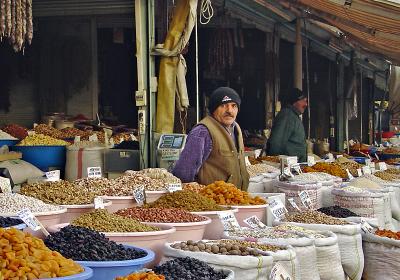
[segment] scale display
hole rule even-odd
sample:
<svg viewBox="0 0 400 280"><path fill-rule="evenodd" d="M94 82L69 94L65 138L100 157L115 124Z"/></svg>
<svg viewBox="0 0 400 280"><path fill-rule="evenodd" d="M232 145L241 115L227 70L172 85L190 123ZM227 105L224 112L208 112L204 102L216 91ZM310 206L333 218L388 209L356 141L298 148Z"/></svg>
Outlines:
<svg viewBox="0 0 400 280"><path fill-rule="evenodd" d="M167 170L171 170L174 164L179 158L181 153L185 146L186 140L187 135L183 134L163 134L160 138L157 148L157 159L158 167L166 168Z"/></svg>
<svg viewBox="0 0 400 280"><path fill-rule="evenodd" d="M181 149L183 145L185 135L163 135L161 139L160 138L159 149Z"/></svg>

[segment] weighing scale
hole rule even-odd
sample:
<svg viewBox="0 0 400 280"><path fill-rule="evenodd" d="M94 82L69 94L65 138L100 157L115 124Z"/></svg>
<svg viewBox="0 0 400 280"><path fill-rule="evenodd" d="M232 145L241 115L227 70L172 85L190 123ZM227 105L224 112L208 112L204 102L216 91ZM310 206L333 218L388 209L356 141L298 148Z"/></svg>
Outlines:
<svg viewBox="0 0 400 280"><path fill-rule="evenodd" d="M166 170L171 171L173 167L175 162L179 159L181 153L185 146L187 135L183 134L162 134L158 143L157 150L157 159L158 167L168 169Z"/></svg>

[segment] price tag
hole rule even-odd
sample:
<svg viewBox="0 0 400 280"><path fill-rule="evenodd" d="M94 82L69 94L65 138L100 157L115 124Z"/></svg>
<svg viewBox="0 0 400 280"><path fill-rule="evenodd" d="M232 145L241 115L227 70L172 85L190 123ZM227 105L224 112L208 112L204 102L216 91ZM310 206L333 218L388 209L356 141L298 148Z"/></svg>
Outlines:
<svg viewBox="0 0 400 280"><path fill-rule="evenodd" d="M288 198L288 200L292 207L300 212L301 210L298 206L294 200L294 198Z"/></svg>
<svg viewBox="0 0 400 280"><path fill-rule="evenodd" d="M387 170L387 166L385 162L379 162L378 165L378 169L382 171L383 171Z"/></svg>
<svg viewBox="0 0 400 280"><path fill-rule="evenodd" d="M104 201L102 197L95 197L94 199L94 203L95 209L104 209Z"/></svg>
<svg viewBox="0 0 400 280"><path fill-rule="evenodd" d="M254 215L242 221L251 227L252 228L265 228L266 226L265 224L260 221L258 217Z"/></svg>
<svg viewBox="0 0 400 280"><path fill-rule="evenodd" d="M308 166L312 166L316 164L315 159L313 156L308 156L307 158Z"/></svg>
<svg viewBox="0 0 400 280"><path fill-rule="evenodd" d="M372 174L371 170L369 166L363 166L362 169L363 174Z"/></svg>
<svg viewBox="0 0 400 280"><path fill-rule="evenodd" d="M236 218L233 213L218 213L218 215L224 228L224 231L230 231L235 228L240 228L240 226Z"/></svg>
<svg viewBox="0 0 400 280"><path fill-rule="evenodd" d="M30 136L31 136L36 134L34 130L30 130L27 132L29 137Z"/></svg>
<svg viewBox="0 0 400 280"><path fill-rule="evenodd" d="M289 167L285 167L284 170L284 175L287 177L294 177L294 176L291 172L291 168Z"/></svg>
<svg viewBox="0 0 400 280"><path fill-rule="evenodd" d="M74 143L79 143L81 139L80 140L80 136L75 136L74 139Z"/></svg>
<svg viewBox="0 0 400 280"><path fill-rule="evenodd" d="M372 161L369 165L370 168L372 173L375 173L376 172L375 165Z"/></svg>
<svg viewBox="0 0 400 280"><path fill-rule="evenodd" d="M54 171L50 171L45 173L46 177L48 180L49 181L59 181L60 179L60 170L52 170Z"/></svg>
<svg viewBox="0 0 400 280"><path fill-rule="evenodd" d="M373 233L373 227L367 222L363 219L361 219L361 229L366 233Z"/></svg>
<svg viewBox="0 0 400 280"><path fill-rule="evenodd" d="M138 141L134 134L130 134L130 137L132 141Z"/></svg>
<svg viewBox="0 0 400 280"><path fill-rule="evenodd" d="M12 193L11 184L10 179L9 178L1 177L0 178L0 189L2 193Z"/></svg>
<svg viewBox="0 0 400 280"><path fill-rule="evenodd" d="M299 193L299 196L301 200L303 205L308 208L311 208L311 197L310 199L309 195L307 191L303 191Z"/></svg>
<svg viewBox="0 0 400 280"><path fill-rule="evenodd" d="M294 166L293 168L296 172L298 174L302 174L303 173L300 166L298 165Z"/></svg>
<svg viewBox="0 0 400 280"><path fill-rule="evenodd" d="M360 178L363 174L362 175L362 170L361 169L357 169L358 178L359 176Z"/></svg>
<svg viewBox="0 0 400 280"><path fill-rule="evenodd" d="M292 277L280 263L276 263L272 269L270 275L269 279L272 280L292 280Z"/></svg>
<svg viewBox="0 0 400 280"><path fill-rule="evenodd" d="M98 140L97 134L92 134L94 135L89 136L89 141L97 142Z"/></svg>
<svg viewBox="0 0 400 280"><path fill-rule="evenodd" d="M262 151L262 149L256 149L255 151L254 149L255 158L258 158L260 155Z"/></svg>
<svg viewBox="0 0 400 280"><path fill-rule="evenodd" d="M101 167L88 167L87 170L88 178L101 178L102 176L102 172Z"/></svg>
<svg viewBox="0 0 400 280"><path fill-rule="evenodd" d="M36 231L41 230L47 237L49 234L48 232L40 222L33 214L28 208L24 208L26 209L23 209L17 213L18 217L31 229L34 231Z"/></svg>
<svg viewBox="0 0 400 280"><path fill-rule="evenodd" d="M328 153L327 155L329 160L333 160L334 162L334 157L332 153Z"/></svg>
<svg viewBox="0 0 400 280"><path fill-rule="evenodd" d="M371 162L371 159L366 159L365 161L365 165L368 166L370 166Z"/></svg>
<svg viewBox="0 0 400 280"><path fill-rule="evenodd" d="M245 156L245 164L246 166L250 166L251 164L249 160L249 157L247 156Z"/></svg>
<svg viewBox="0 0 400 280"><path fill-rule="evenodd" d="M172 184L168 184L168 191L172 193L172 192L181 191L182 189L182 185L178 183L170 183Z"/></svg>
<svg viewBox="0 0 400 280"><path fill-rule="evenodd" d="M346 169L346 170L349 180L353 180L354 178L350 171L348 170L350 169Z"/></svg>
<svg viewBox="0 0 400 280"><path fill-rule="evenodd" d="M279 199L274 199L269 202L269 206L272 213L275 218L275 219L280 220L283 218L288 211L287 210L283 204Z"/></svg>
<svg viewBox="0 0 400 280"><path fill-rule="evenodd" d="M344 156L342 155L337 155L336 158L338 159Z"/></svg>
<svg viewBox="0 0 400 280"><path fill-rule="evenodd" d="M296 156L288 156L286 159L286 164L289 166L293 165L298 163L298 157Z"/></svg>
<svg viewBox="0 0 400 280"><path fill-rule="evenodd" d="M139 205L143 205L143 204L145 201L145 190L144 186L140 186L133 189L133 194L134 198Z"/></svg>

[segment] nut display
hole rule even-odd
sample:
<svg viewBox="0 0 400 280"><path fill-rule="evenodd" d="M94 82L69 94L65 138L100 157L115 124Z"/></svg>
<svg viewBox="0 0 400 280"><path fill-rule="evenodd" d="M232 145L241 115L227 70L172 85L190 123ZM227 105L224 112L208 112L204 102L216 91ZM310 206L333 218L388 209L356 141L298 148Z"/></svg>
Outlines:
<svg viewBox="0 0 400 280"><path fill-rule="evenodd" d="M335 206L324 207L316 210L327 215L338 218L356 217L360 216L355 213L349 210L350 209L343 208L339 206L335 205Z"/></svg>
<svg viewBox="0 0 400 280"><path fill-rule="evenodd" d="M42 240L16 229L12 228L7 230L0 228L0 279L34 279L45 278L62 277L74 275L83 272L83 268L78 264L71 260L64 257L58 252L51 251L44 243Z"/></svg>
<svg viewBox="0 0 400 280"><path fill-rule="evenodd" d="M165 194L155 201L144 206L146 207L153 208L175 208L182 209L193 212L210 211L215 211L226 210L226 208L220 206L213 200L197 193L189 191L175 191L177 192L169 193Z"/></svg>
<svg viewBox="0 0 400 280"><path fill-rule="evenodd" d="M349 224L345 221L329 216L317 211L308 210L303 212L298 213L286 214L285 219L286 222L292 222L310 224L317 224L338 225L345 225Z"/></svg>
<svg viewBox="0 0 400 280"><path fill-rule="evenodd" d="M19 194L0 193L0 213L5 214L14 214L14 215L22 209L26 208L30 209L32 213L37 213L62 210L66 208L59 206L55 205L47 204L38 199Z"/></svg>
<svg viewBox="0 0 400 280"><path fill-rule="evenodd" d="M159 274L164 275L166 280L180 280L184 279L209 280L224 279L228 277L224 272L217 271L206 263L202 261L192 258L187 257L185 258L179 258L168 261L161 265L155 267L154 271Z"/></svg>
<svg viewBox="0 0 400 280"><path fill-rule="evenodd" d="M51 249L61 253L66 257L79 261L110 261L131 260L144 257L148 254L145 251L132 248L125 248L122 244L118 244L113 241L111 241L102 234L86 228L78 227L69 225L69 226L63 228L59 231L50 235L44 239L44 243Z"/></svg>
<svg viewBox="0 0 400 280"><path fill-rule="evenodd" d="M395 232L390 230L382 229L378 229L375 231L375 235L382 237L385 237L397 240L400 240L400 232Z"/></svg>
<svg viewBox="0 0 400 280"><path fill-rule="evenodd" d="M396 175L400 175L400 169L392 168L387 169L385 172L391 174Z"/></svg>
<svg viewBox="0 0 400 280"><path fill-rule="evenodd" d="M217 204L222 205L259 205L266 204L265 200L257 196L251 197L248 192L242 191L232 184L221 181L217 181L200 190L200 194L214 200Z"/></svg>
<svg viewBox="0 0 400 280"><path fill-rule="evenodd" d="M399 180L400 178L399 176L385 171L379 171L374 173L374 176L378 177L383 180L388 181L390 181Z"/></svg>
<svg viewBox="0 0 400 280"><path fill-rule="evenodd" d="M274 227L274 231L292 231L298 234L304 235L310 238L325 238L326 236L322 234L317 231L306 229L302 227L288 224L281 224L281 225Z"/></svg>
<svg viewBox="0 0 400 280"><path fill-rule="evenodd" d="M1 217L0 215L0 228L4 228L13 226L18 225L23 223L23 221L22 220L8 217Z"/></svg>
<svg viewBox="0 0 400 280"><path fill-rule="evenodd" d="M254 177L263 173L274 173L279 174L280 172L280 170L272 166L262 163L255 163L257 164L253 164L246 167L250 177Z"/></svg>
<svg viewBox="0 0 400 280"><path fill-rule="evenodd" d="M156 227L143 224L136 220L130 218L126 218L119 215L113 214L108 213L106 209L97 209L92 212L83 214L71 222L72 225L77 226L83 227L102 232L138 232L159 231L160 229Z"/></svg>
<svg viewBox="0 0 400 280"><path fill-rule="evenodd" d="M33 134L35 135L30 135L25 138L19 143L18 142L17 146L65 146L69 145L69 143L65 141L53 138L52 137L40 134Z"/></svg>
<svg viewBox="0 0 400 280"><path fill-rule="evenodd" d="M244 246L240 246L230 243L226 243L223 241L216 241L208 242L200 241L196 242L196 241L189 240L184 242L178 242L170 245L172 248L186 251L199 252L206 252L212 254L228 255L247 256L261 256L265 254L256 248L253 248ZM274 246L270 247L273 248Z"/></svg>
<svg viewBox="0 0 400 280"><path fill-rule="evenodd" d="M160 179L164 182L168 184L179 183L181 183L181 180L173 175L174 174L169 173L166 169L162 168L146 168L148 169L143 169L138 172L149 177L153 179Z"/></svg>
<svg viewBox="0 0 400 280"><path fill-rule="evenodd" d="M306 172L322 172L327 173L340 178L347 179L348 177L346 170L342 168L340 164L336 163L331 163L319 162L314 165L310 167L308 166L304 167L303 171Z"/></svg>
<svg viewBox="0 0 400 280"><path fill-rule="evenodd" d="M142 222L170 223L181 223L196 222L205 221L207 218L197 215L193 214L188 211L180 209L153 208L133 207L119 210L114 214L124 217L132 218L138 220Z"/></svg>
<svg viewBox="0 0 400 280"><path fill-rule="evenodd" d="M281 250L285 249L284 248L274 245L249 241L238 240L230 239L223 239L220 241L226 244L236 245L240 247L245 247L254 248L263 251L270 251L275 252Z"/></svg>
<svg viewBox="0 0 400 280"><path fill-rule="evenodd" d="M157 274L152 271L149 272L139 272L133 273L127 276L114 278L116 279L114 280L165 280L165 277L162 275Z"/></svg>
<svg viewBox="0 0 400 280"><path fill-rule="evenodd" d="M20 126L16 124L9 124L3 127L2 128L3 131L11 135L16 138L21 140L28 136L28 130L24 127Z"/></svg>
<svg viewBox="0 0 400 280"><path fill-rule="evenodd" d="M130 178L133 182L131 182L132 184L141 185L148 191L163 191L167 190L168 184L162 180L160 179L153 179L144 174L137 171L136 171L129 170L124 173L124 176L129 176Z"/></svg>
<svg viewBox="0 0 400 280"><path fill-rule="evenodd" d="M49 136L53 138L59 139L63 139L64 137L63 133L59 130L55 128L45 124L40 124L34 127L34 129L35 133Z"/></svg>
<svg viewBox="0 0 400 280"><path fill-rule="evenodd" d="M300 237L296 234L292 232L285 230L276 230L273 228L257 229L243 228L245 227L241 228L233 228L227 233L230 237L237 238L247 238L252 239L269 238L273 239L280 238L296 238Z"/></svg>
<svg viewBox="0 0 400 280"><path fill-rule="evenodd" d="M17 138L2 130L0 130L0 140L17 140Z"/></svg>
<svg viewBox="0 0 400 280"><path fill-rule="evenodd" d="M186 183L182 184L183 191L184 190L192 191L198 193L202 190L202 189L206 187L205 185L202 185L196 182L189 182L191 183Z"/></svg>
<svg viewBox="0 0 400 280"><path fill-rule="evenodd" d="M96 196L100 195L100 192L96 191L89 192L82 188L77 187L72 183L62 180L52 182L43 182L31 184L27 184L23 185L20 191L21 194L39 199L46 203L54 204L59 205L74 205L91 204Z"/></svg>

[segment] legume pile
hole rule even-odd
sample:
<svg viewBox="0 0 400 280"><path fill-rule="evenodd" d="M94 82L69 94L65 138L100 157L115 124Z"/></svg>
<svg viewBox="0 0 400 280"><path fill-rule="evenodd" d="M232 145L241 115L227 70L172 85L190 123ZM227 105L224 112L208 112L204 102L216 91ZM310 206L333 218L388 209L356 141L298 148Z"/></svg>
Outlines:
<svg viewBox="0 0 400 280"><path fill-rule="evenodd" d="M325 238L326 236L322 234L317 231L306 229L302 227L297 226L288 224L281 224L281 225L274 227L274 231L292 231L296 233L297 234L301 234L306 236L310 238Z"/></svg>
<svg viewBox="0 0 400 280"><path fill-rule="evenodd" d="M30 135L25 138L19 143L18 142L17 146L65 146L69 145L69 143L65 141L53 138L52 137L40 134L33 134L35 135Z"/></svg>
<svg viewBox="0 0 400 280"><path fill-rule="evenodd" d="M45 278L62 277L77 274L83 271L82 267L73 261L64 257L58 252L51 251L44 243L42 240L16 229L4 229L0 228L0 279L34 279Z"/></svg>
<svg viewBox="0 0 400 280"><path fill-rule="evenodd" d="M157 273L165 276L165 280L183 280L181 279L190 280L210 280L223 279L227 277L224 272L219 272L204 262L193 258L185 257L187 258L179 258L171 260L159 266L156 266L153 270Z"/></svg>
<svg viewBox="0 0 400 280"><path fill-rule="evenodd" d="M4 193L0 193L0 213L15 214L22 209L27 208L31 210L31 212L36 213L61 210L66 208L55 205L47 204L35 198L17 194Z"/></svg>
<svg viewBox="0 0 400 280"><path fill-rule="evenodd" d="M295 233L285 230L274 230L274 228L257 229L243 228L235 228L227 233L230 237L241 238L257 239L262 238L269 238L273 239L282 238L286 239L289 238L299 238L299 236Z"/></svg>
<svg viewBox="0 0 400 280"><path fill-rule="evenodd" d="M63 255L74 260L87 261L110 261L131 260L144 257L148 254L145 251L132 248L126 248L122 245L111 241L102 234L92 230L85 228L73 226L70 225L61 229L59 232L53 233L44 239L44 243L51 249L59 252Z"/></svg>
<svg viewBox="0 0 400 280"><path fill-rule="evenodd" d="M0 228L4 228L13 226L18 225L23 223L23 221L19 219L12 218L6 217L1 217L0 215Z"/></svg>
<svg viewBox="0 0 400 280"><path fill-rule="evenodd" d="M200 190L200 194L212 199L219 205L259 205L266 204L265 200L257 196L251 197L248 192L242 191L232 184L221 181L217 181Z"/></svg>
<svg viewBox="0 0 400 280"><path fill-rule="evenodd" d="M92 212L83 214L79 217L71 222L72 225L77 226L83 227L102 232L140 232L159 231L160 229L156 227L147 225L133 219L124 217L114 214L110 214L104 209L97 209Z"/></svg>
<svg viewBox="0 0 400 280"><path fill-rule="evenodd" d="M400 232L396 232L389 230L381 229L383 230L379 229L375 231L375 235L382 237L385 237L397 240L400 240Z"/></svg>
<svg viewBox="0 0 400 280"><path fill-rule="evenodd" d="M23 127L16 124L9 124L3 127L2 126L2 130L16 138L20 139L21 140L28 136L27 129Z"/></svg>
<svg viewBox="0 0 400 280"><path fill-rule="evenodd" d="M324 214L317 211L308 210L303 212L298 213L286 214L285 221L288 222L292 222L310 224L317 224L338 225L344 225L348 224L347 222Z"/></svg>
<svg viewBox="0 0 400 280"><path fill-rule="evenodd" d="M114 214L124 217L132 218L144 222L170 223L177 223L198 222L206 220L206 218L198 215L193 214L188 211L180 209L174 209L152 208L135 207L129 208L119 210Z"/></svg>
<svg viewBox="0 0 400 280"><path fill-rule="evenodd" d="M240 247L245 247L254 248L263 251L270 251L275 252L280 250L284 250L284 248L279 246L268 244L260 244L256 242L247 241L228 239L223 239L220 241L226 244L236 245Z"/></svg>
<svg viewBox="0 0 400 280"><path fill-rule="evenodd" d="M165 280L165 277L162 275L156 274L152 271L150 272L141 272L133 273L127 276L122 277L118 277L114 280Z"/></svg>
<svg viewBox="0 0 400 280"><path fill-rule="evenodd" d="M187 240L189 241L175 243L171 245L172 248L186 251L201 252L206 252L212 254L228 255L247 256L260 256L264 254L262 251L257 248L253 248L245 246L241 246L230 242L225 242L221 240L209 242L200 241L196 242L191 240ZM268 245L268 251L279 250L277 246Z"/></svg>
<svg viewBox="0 0 400 280"><path fill-rule="evenodd" d="M399 180L400 178L399 176L391 173L389 173L385 171L379 171L374 173L374 176L379 177L381 179L386 181L390 181Z"/></svg>
<svg viewBox="0 0 400 280"><path fill-rule="evenodd" d="M272 166L262 163L258 163L256 164L247 166L246 168L250 176L250 177L254 177L263 173L275 173L279 174L280 172L280 170Z"/></svg>
<svg viewBox="0 0 400 280"><path fill-rule="evenodd" d="M338 218L357 217L358 217L358 215L348 209L340 207L335 205L336 206L324 207L316 210L329 216L330 216Z"/></svg>
<svg viewBox="0 0 400 280"><path fill-rule="evenodd" d="M227 209L218 205L215 201L211 199L196 193L189 191L176 191L178 192L169 193L164 195L157 200L151 203L145 205L145 207L152 208L175 208L182 209L193 212L210 211L219 211Z"/></svg>

